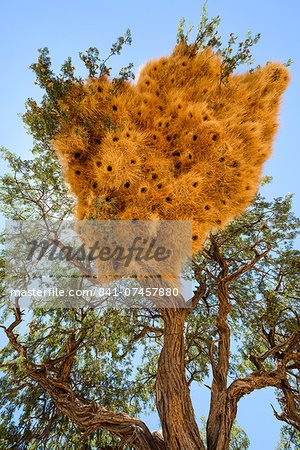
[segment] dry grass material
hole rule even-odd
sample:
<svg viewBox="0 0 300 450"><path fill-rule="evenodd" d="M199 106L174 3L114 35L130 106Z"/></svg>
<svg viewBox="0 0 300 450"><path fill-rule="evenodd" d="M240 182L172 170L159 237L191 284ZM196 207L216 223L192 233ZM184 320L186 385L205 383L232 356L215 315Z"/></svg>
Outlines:
<svg viewBox="0 0 300 450"><path fill-rule="evenodd" d="M62 120L60 132L54 137L54 147L65 169L66 182L77 199L77 218L85 219L96 214L98 219L116 218L121 219L148 219L193 220L193 252L201 249L206 235L211 229L222 226L239 214L250 204L258 188L263 164L271 154L274 137L278 126L278 116L281 97L289 82L289 71L280 63L268 63L265 67L244 74L230 76L228 85L220 85L220 59L209 47L192 57L185 54L183 48L179 43L170 56L150 61L143 67L135 84L125 83L116 92L112 92L112 84L107 78L89 79L83 84L75 84L61 105L68 111L68 117ZM96 211L94 199L102 201Z"/></svg>

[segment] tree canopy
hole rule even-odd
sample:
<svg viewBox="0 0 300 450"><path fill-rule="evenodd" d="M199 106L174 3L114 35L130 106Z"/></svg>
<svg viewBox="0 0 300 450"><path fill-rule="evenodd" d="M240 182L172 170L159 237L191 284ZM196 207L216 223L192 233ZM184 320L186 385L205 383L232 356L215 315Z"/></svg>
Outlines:
<svg viewBox="0 0 300 450"><path fill-rule="evenodd" d="M2 328L9 342L0 352L2 376L0 380L1 400L0 448L37 449L49 448L84 449L108 448L165 449L226 449L249 448L248 438L235 422L239 400L248 393L271 386L275 387L280 407L274 407L275 418L283 422L281 441L277 448L298 448L300 428L299 396L300 356L299 300L300 252L293 247L300 228L300 221L292 214L292 195L268 201L260 193L246 212L222 230L216 229L211 232L202 251L196 254L192 267L186 276L195 280L196 288L189 308L95 309L91 308L49 309L36 307L24 312L17 302L12 309L5 304L7 293L5 285L5 249L1 255ZM51 138L58 128L61 111L58 101L77 79L70 58L65 62L59 75L53 73L47 48L41 49L38 62L31 67L37 76L37 82L46 92L40 104L28 98L23 121L35 140L31 160L25 160L2 148L2 157L10 171L2 177L0 195L3 214L11 220L47 220L73 217L75 204L63 181L62 171L51 145ZM211 397L209 414L203 430L195 418L189 388L192 382L202 384L209 375ZM215 34L219 19L208 20L205 10L194 44L221 47L220 41ZM92 48L80 55L92 78L109 74L108 58L100 59L98 49ZM235 56L230 49L234 43L231 36L231 44L223 50L222 83L240 62L247 62L240 45ZM139 418L140 413L157 408L163 431L151 431ZM132 43L128 32L112 46L111 56L120 52L123 45ZM115 80L116 86L132 76L130 63ZM184 34L182 21L178 33L178 40L187 42L189 33Z"/></svg>

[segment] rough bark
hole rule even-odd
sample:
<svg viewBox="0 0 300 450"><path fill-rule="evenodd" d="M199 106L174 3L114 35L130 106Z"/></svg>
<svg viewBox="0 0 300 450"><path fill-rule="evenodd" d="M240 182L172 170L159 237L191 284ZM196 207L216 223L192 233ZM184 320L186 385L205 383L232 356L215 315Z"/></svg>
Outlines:
<svg viewBox="0 0 300 450"><path fill-rule="evenodd" d="M122 445L129 444L134 448L140 450L157 450L164 449L163 443L157 439L155 435L152 435L148 428L143 422L124 413L111 411L93 402L86 403L75 394L71 388L66 382L62 383L57 381L43 372L39 372L35 371L28 371L28 374L32 380L37 381L40 386L47 392L58 409L69 418L78 427L84 431L83 435L87 435L100 428L104 429L121 438Z"/></svg>
<svg viewBox="0 0 300 450"><path fill-rule="evenodd" d="M219 276L215 278L218 283L217 294L219 304L219 308L216 321L216 326L218 331L219 339L211 342L210 351L209 351L213 375L211 390L210 410L206 428L207 434L207 450L228 450L230 442L230 434L237 412L237 404L240 398L247 393L247 389L240 393L240 397L233 389L227 389L227 379L229 367L230 347L230 329L227 322L227 318L230 312L231 308L229 301L228 287L230 282L235 280L244 273L251 269L257 261L267 255L270 250L269 248L260 254L254 249L255 256L249 263L243 266L235 272L229 274L228 264L220 252L218 245L211 235L211 240L212 244L210 257L216 261L220 268ZM217 343L217 357L215 362L213 347ZM259 389L259 387L255 387L255 383L253 383L249 390ZM250 387L245 383L248 389Z"/></svg>
<svg viewBox="0 0 300 450"><path fill-rule="evenodd" d="M101 428L120 438L120 443L116 448L122 448L126 445L139 450L205 450L195 419L185 372L184 349L184 322L187 314L193 310L205 291L205 285L199 287L187 308L168 308L159 310L164 322L164 328L146 327L135 335L129 346L150 332L164 335L164 342L158 364L156 384L156 398L157 408L162 424L162 433L155 431L151 433L143 422L122 412L111 411L92 401L86 401L76 394L70 375L74 356L83 339L80 331L69 336L66 347L66 354L56 359L48 359L45 364L39 365L29 361L26 349L20 342L14 330L21 322L22 313L18 307L14 308L15 320L8 328L2 326L12 346L22 358L22 365L27 376L49 394L57 409L67 416L82 432L83 437ZM215 246L213 256L220 265L221 269L219 276L214 278L218 285L217 292L219 307L216 323L219 338L212 342L209 351L213 374L210 411L207 426L207 450L229 450L231 428L236 417L238 401L245 395L257 389L273 386L283 393L283 410L281 414L274 412L274 416L300 430L299 393L289 381L293 374L293 370L299 371L299 347L300 327L285 338L275 339L275 326L268 332L263 329L268 345L268 350L261 356L250 355L250 360L258 370L243 378L234 380L227 388L227 378L229 367L230 331L227 321L230 310L228 287L229 283L251 268L259 258L263 257L266 253L256 254L252 261L234 273L229 274L226 262ZM270 357L275 361L274 370L265 370L263 362ZM295 311L294 313L300 326L300 319ZM214 345L218 346L214 353Z"/></svg>
<svg viewBox="0 0 300 450"><path fill-rule="evenodd" d="M15 321L7 328L2 326L12 346L23 359L22 366L27 377L36 382L43 390L49 394L57 409L67 416L76 426L82 430L82 438L100 428L104 429L121 439L119 446L120 450L126 444L137 450L165 450L165 444L160 433L155 431L152 434L147 427L141 420L134 418L127 414L120 412L111 411L93 401L87 402L74 392L71 384L66 378L66 373L64 370L59 378L53 376L53 373L47 365L37 365L28 360L26 348L17 340L14 330L21 322L22 313L19 308L14 309L15 317ZM69 371L69 357L66 357L67 367ZM78 343L72 339L72 344L75 348Z"/></svg>
<svg viewBox="0 0 300 450"><path fill-rule="evenodd" d="M227 400L227 376L229 368L230 336L230 330L227 321L227 316L231 310L227 300L228 296L228 288L226 282L220 282L218 288L219 310L216 322L220 339L211 343L210 352L210 356L213 373L213 379L211 389L211 398L209 415L207 425L207 446L208 450L224 450L229 448L230 434L235 417L236 412L232 409L228 409ZM218 361L216 365L213 356L213 345L218 341Z"/></svg>
<svg viewBox="0 0 300 450"><path fill-rule="evenodd" d="M159 359L156 383L156 403L162 426L163 434L167 450L205 450L195 419L189 390L185 374L183 327L186 311L181 309L171 308L161 311L164 321L164 342L162 351Z"/></svg>

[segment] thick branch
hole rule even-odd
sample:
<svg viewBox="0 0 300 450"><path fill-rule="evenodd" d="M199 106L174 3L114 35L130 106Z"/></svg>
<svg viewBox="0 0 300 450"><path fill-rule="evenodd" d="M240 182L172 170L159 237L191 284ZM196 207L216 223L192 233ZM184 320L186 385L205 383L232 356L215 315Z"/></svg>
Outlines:
<svg viewBox="0 0 300 450"><path fill-rule="evenodd" d="M234 281L238 278L243 274L250 270L259 260L263 258L269 253L271 249L269 248L263 252L264 253L258 254L256 251L255 257L247 264L243 266L239 269L233 273L225 277L223 281L230 282Z"/></svg>
<svg viewBox="0 0 300 450"><path fill-rule="evenodd" d="M164 439L168 450L205 450L196 422L185 373L183 329L184 320L187 312L185 309L179 309L169 308L161 311L162 316L164 320L164 345L159 359L158 366L156 384L156 403L162 426Z"/></svg>
<svg viewBox="0 0 300 450"><path fill-rule="evenodd" d="M111 411L95 402L86 402L73 392L70 382L66 380L70 367L70 355L67 356L65 365L62 365L62 377L59 379L50 375L46 365L40 365L39 368L32 368L33 365L27 359L27 355L26 350L23 345L19 343L16 336L13 332L14 328L21 323L22 314L19 308L14 309L15 316L15 320L8 328L3 327L6 334L13 348L23 357L22 366L27 377L36 382L43 390L49 394L57 409L67 416L75 425L84 431L84 435L88 435L98 429L102 428L123 439L130 441L130 445L137 450L165 450L164 442L160 433L156 432L152 435L147 427L143 422L124 413ZM71 342L74 338L68 339L67 350L73 352L74 348L78 343Z"/></svg>

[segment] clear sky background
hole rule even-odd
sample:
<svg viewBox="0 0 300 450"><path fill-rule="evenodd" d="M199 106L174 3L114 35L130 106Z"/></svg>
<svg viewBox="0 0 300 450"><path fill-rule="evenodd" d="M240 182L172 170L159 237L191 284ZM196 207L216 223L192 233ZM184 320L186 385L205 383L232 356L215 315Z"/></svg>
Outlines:
<svg viewBox="0 0 300 450"><path fill-rule="evenodd" d="M39 88L34 85L34 75L28 68L37 58L37 49L45 46L49 47L54 69L58 70L67 57L71 56L76 67L83 67L77 55L91 46L98 47L104 58L108 53L111 43L128 28L132 30L133 44L111 61L115 72L130 61L134 63L136 73L139 66L149 59L169 54L174 47L179 19L184 16L188 22L198 25L203 1L187 0L115 1L105 2L98 0L54 0L47 2L32 0L2 1L0 7L0 43L1 59L0 82L0 144L25 157L30 157L29 151L32 145L32 138L26 134L21 120L17 114L24 112L24 103L29 96L38 99L42 96ZM207 8L210 16L220 15L222 20L220 32L225 42L231 31L243 39L250 28L253 34L262 33L262 38L253 50L255 65L273 61L285 62L291 57L294 61L291 69L292 81L284 97L280 118L280 128L274 148L274 153L265 166L265 173L273 176L273 183L263 189L268 198L282 196L290 192L295 192L293 205L295 213L300 217L300 206L299 171L300 167L299 144L300 121L299 108L300 101L299 38L300 28L299 24L300 4L299 0L253 0L249 1L227 0L208 0ZM272 388L246 397L239 404L238 419L251 440L251 450L273 450L278 439L280 424L272 415L270 403L275 404ZM197 416L208 413L208 388L199 389L193 386L192 393ZM151 429L158 429L157 419L152 416L145 419ZM83 75L84 71L80 69L77 73Z"/></svg>

